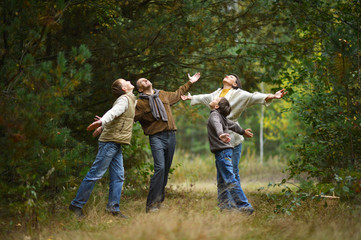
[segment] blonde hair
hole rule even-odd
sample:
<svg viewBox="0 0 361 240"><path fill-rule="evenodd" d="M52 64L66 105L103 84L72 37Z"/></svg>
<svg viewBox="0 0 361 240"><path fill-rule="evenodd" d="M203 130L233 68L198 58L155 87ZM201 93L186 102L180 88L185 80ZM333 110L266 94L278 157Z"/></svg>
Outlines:
<svg viewBox="0 0 361 240"><path fill-rule="evenodd" d="M118 79L114 81L111 87L111 89L113 96L117 98L126 93L122 88L121 80L122 80L126 81L123 79Z"/></svg>

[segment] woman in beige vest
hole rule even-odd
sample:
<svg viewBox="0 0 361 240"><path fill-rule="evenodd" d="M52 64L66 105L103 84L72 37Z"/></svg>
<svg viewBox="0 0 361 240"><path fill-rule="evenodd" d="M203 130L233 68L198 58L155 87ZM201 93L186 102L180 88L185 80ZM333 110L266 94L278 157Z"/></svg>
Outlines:
<svg viewBox="0 0 361 240"><path fill-rule="evenodd" d="M117 98L112 107L102 118L98 118L91 124L87 128L88 131L95 129L102 126L103 130L100 136L98 153L94 162L91 168L83 180L79 188L76 196L69 206L69 210L73 211L79 218L84 216L82 209L88 200L97 180L102 178L109 167L110 184L109 182L109 196L108 203L106 207L106 211L111 214L123 218L128 218L120 212L119 205L124 178L124 170L121 144L130 144L135 111L135 97L133 93L134 86L130 82L123 79L117 79L112 85L112 93Z"/></svg>

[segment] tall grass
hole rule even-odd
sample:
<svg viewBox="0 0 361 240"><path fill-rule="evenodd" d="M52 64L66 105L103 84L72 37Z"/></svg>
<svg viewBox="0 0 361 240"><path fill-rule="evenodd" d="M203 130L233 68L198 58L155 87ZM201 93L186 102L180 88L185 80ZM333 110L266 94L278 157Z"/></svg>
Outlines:
<svg viewBox="0 0 361 240"><path fill-rule="evenodd" d="M262 240L271 239L341 239L361 239L361 229L358 224L361 217L361 208L359 204L341 203L333 208L325 208L318 203L308 202L302 205L293 212L291 216L274 212L275 207L274 202L267 198L266 193L257 191L251 184L265 184L275 176L282 177L281 171L286 164L278 157L269 158L264 164L260 164L255 154L251 152L245 152L240 167L242 184L249 200L257 212L251 216L245 216L237 212L221 212L217 206L217 194L215 182L216 174L214 159L214 155L196 156L182 152L177 152L174 161L176 168L171 177L163 206L159 212L150 214L145 214L146 191L135 194L127 189L123 192L120 204L120 210L130 219L118 219L105 213L108 190L105 184L97 184L88 203L83 207L86 217L80 220L73 216L67 209L69 202L64 201L56 214L33 236L27 236L22 229L7 236L0 236L4 239L18 239L77 240L99 239L103 240L120 239L145 239L149 240L168 239L182 239L186 240L201 239L258 239ZM186 183L186 188L182 184Z"/></svg>
<svg viewBox="0 0 361 240"><path fill-rule="evenodd" d="M311 204L300 207L291 216L273 213L273 207L262 195L253 193L250 196L250 200L257 212L253 215L248 217L236 212L220 212L216 205L216 194L212 192L191 190L187 191L169 191L165 202L167 206L159 212L147 215L144 210L145 198L139 198L133 199L127 196L122 200L121 209L130 219L117 219L108 215L103 211L106 203L105 196L101 196L107 192L100 188L95 192L96 197L91 200L85 210L87 215L86 219L78 220L66 211L61 212L62 216L55 219L36 236L40 239L55 240L78 240L99 239L103 240L120 239L145 239L150 240L167 239L171 240L180 239L188 240L199 239L313 239L361 239L361 231L359 227L360 209L350 209L342 205L336 208L327 209ZM12 235L10 239L34 239L18 233Z"/></svg>

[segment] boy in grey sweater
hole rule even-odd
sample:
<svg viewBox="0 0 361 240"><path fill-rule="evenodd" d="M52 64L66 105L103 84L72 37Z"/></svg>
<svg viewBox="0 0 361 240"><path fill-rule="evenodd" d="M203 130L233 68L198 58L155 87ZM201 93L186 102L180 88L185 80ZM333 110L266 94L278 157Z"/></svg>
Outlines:
<svg viewBox="0 0 361 240"><path fill-rule="evenodd" d="M235 209L239 211L251 215L254 211L252 205L250 204L241 187L240 182L237 181L233 172L232 159L232 151L233 147L230 143L231 139L228 130L231 130L247 137L253 137L253 134L250 129L243 129L236 123L226 118L231 111L230 105L227 99L223 97L224 98L217 98L209 103L210 108L212 109L207 123L208 136L211 152L215 154L216 161L217 175L218 199L218 204L221 210L230 210Z"/></svg>

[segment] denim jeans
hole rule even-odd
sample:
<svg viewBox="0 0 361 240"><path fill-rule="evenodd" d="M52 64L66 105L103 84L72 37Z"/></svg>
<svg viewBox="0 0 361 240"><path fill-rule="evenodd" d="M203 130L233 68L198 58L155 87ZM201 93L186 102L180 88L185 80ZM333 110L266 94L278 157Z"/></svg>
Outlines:
<svg viewBox="0 0 361 240"><path fill-rule="evenodd" d="M236 146L235 146L232 152L232 160L233 172L235 176L236 180L238 180L240 183L239 169L239 165L241 154L242 147L242 143Z"/></svg>
<svg viewBox="0 0 361 240"><path fill-rule="evenodd" d="M81 208L85 205L89 198L97 180L101 179L109 167L109 175L110 179L109 186L109 192L108 203L106 207L107 211L115 212L119 212L119 205L123 183L124 183L124 171L122 151L121 144L116 143L112 142L99 142L98 153L94 162L91 168L83 180L79 188L75 198L71 203L73 205Z"/></svg>
<svg viewBox="0 0 361 240"><path fill-rule="evenodd" d="M252 207L244 193L238 180L237 181L233 172L232 159L232 149L225 149L215 153L217 173L218 198L218 200L220 209L238 208L236 209L247 208Z"/></svg>
<svg viewBox="0 0 361 240"><path fill-rule="evenodd" d="M171 166L175 149L176 144L176 140L175 131L164 131L159 133L149 136L149 140L154 162L154 173L150 181L150 186L149 193L147 198L146 209L147 211L152 207L157 205L164 201L165 195L165 187L167 183L169 171Z"/></svg>

